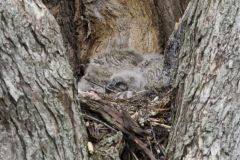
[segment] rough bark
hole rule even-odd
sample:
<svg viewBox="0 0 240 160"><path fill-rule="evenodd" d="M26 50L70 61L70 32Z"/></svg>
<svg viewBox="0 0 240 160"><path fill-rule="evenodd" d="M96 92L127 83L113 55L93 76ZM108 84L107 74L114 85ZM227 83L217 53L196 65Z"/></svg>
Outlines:
<svg viewBox="0 0 240 160"><path fill-rule="evenodd" d="M177 92L173 105L177 110L176 116L171 136L169 141L168 154L169 159L229 159L233 160L240 159L240 129L239 125L240 119L240 51L239 45L240 41L239 37L240 33L239 29L240 25L240 1L236 0L208 1L210 0L195 0L190 2L180 26L184 29L180 37L180 44L178 52L178 67L176 75L175 85Z"/></svg>
<svg viewBox="0 0 240 160"><path fill-rule="evenodd" d="M60 29L52 15L51 16L43 4L37 1L27 0L19 1L11 0L0 1L0 160L29 159L57 159L62 160L83 159L87 159L87 153L84 140L86 138L85 129L80 114L80 106L76 97L72 71L66 57L66 51L63 45L62 37L60 33Z"/></svg>
<svg viewBox="0 0 240 160"><path fill-rule="evenodd" d="M65 46L67 55L68 58L71 66L75 73L76 72L80 69L78 69L79 65L78 54L78 42L77 38L75 22L74 23L75 10L75 6L74 0L42 0L43 2L57 21L61 29L61 33L62 33Z"/></svg>

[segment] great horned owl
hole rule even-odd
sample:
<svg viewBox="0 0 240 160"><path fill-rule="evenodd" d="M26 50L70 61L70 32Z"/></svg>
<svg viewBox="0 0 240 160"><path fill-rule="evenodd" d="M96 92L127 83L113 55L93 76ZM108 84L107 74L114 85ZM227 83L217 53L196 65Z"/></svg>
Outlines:
<svg viewBox="0 0 240 160"><path fill-rule="evenodd" d="M146 85L146 81L144 76L142 72L141 72L136 68L129 70L124 70L117 72L119 73L114 73L111 77L106 87L107 92L110 88L110 90L122 91L131 90L131 91L138 90L142 88Z"/></svg>
<svg viewBox="0 0 240 160"><path fill-rule="evenodd" d="M163 64L163 56L157 53L153 54L141 55L129 50L113 50L108 52L98 54L91 59L85 74L83 78L80 80L78 89L82 91L86 91L91 89L95 89L99 92L112 91L117 91L115 92L129 90L138 91L152 86L161 85L161 79Z"/></svg>
<svg viewBox="0 0 240 160"><path fill-rule="evenodd" d="M96 90L99 92L103 92L105 91L104 86L106 86L110 79L112 75L120 72L123 70L131 70L134 68L143 60L141 55L129 50L110 50L112 51L100 53L93 56L89 63L84 75L78 84L78 89L82 91L86 91L92 89Z"/></svg>
<svg viewBox="0 0 240 160"><path fill-rule="evenodd" d="M161 87L163 83L162 81L162 77L163 63L164 63L162 55L155 53L156 54L152 54L142 55L142 61L138 63L138 65L132 68L125 70L124 69L118 72L119 73L114 73L111 77L106 87L111 90L117 90L124 91L122 86L123 84L125 85L124 89L127 90L137 91L147 89L156 88Z"/></svg>

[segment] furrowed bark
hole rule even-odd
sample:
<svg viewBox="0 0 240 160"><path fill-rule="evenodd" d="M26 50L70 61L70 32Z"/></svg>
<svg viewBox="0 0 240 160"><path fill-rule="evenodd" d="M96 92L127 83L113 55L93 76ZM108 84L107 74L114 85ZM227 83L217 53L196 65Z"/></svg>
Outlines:
<svg viewBox="0 0 240 160"><path fill-rule="evenodd" d="M53 17L48 11L43 4L37 1L25 0L21 1L15 0L0 1L0 159L8 160L21 159L27 160L34 159L56 159L60 160L87 159L86 145L84 140L86 137L85 129L80 114L80 106L77 98L75 94L75 90L72 71L66 57L66 53L59 27Z"/></svg>
<svg viewBox="0 0 240 160"><path fill-rule="evenodd" d="M184 31L180 37L181 41L178 52L178 67L176 75L175 86L177 89L177 94L173 103L177 111L172 133L170 137L168 149L168 159L232 159L230 160L240 159L240 125L239 127L240 115L240 50L239 46L240 42L239 36L240 18L239 7L240 9L240 1L236 0L209 1L207 0L196 0L190 2L182 21L184 27Z"/></svg>

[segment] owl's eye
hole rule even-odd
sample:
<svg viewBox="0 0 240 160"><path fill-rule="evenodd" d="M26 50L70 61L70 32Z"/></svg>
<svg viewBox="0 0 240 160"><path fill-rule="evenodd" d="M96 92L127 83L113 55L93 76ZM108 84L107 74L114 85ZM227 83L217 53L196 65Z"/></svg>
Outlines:
<svg viewBox="0 0 240 160"><path fill-rule="evenodd" d="M115 87L121 91L127 91L128 89L128 85L126 83L122 82L117 82L119 83L116 83Z"/></svg>
<svg viewBox="0 0 240 160"><path fill-rule="evenodd" d="M134 77L130 77L130 81L132 82L136 79Z"/></svg>
<svg viewBox="0 0 240 160"><path fill-rule="evenodd" d="M121 81L121 82L118 81L117 83L116 80L113 80L111 81L107 84L105 89L106 91L106 93L112 93L110 92L114 91L120 92L128 90L128 85L125 83Z"/></svg>
<svg viewBox="0 0 240 160"><path fill-rule="evenodd" d="M107 84L105 88L106 93L110 93L114 90L115 90L116 81L114 79L109 82Z"/></svg>
<svg viewBox="0 0 240 160"><path fill-rule="evenodd" d="M116 83L110 83L106 86L108 86L108 88L114 88L114 87Z"/></svg>

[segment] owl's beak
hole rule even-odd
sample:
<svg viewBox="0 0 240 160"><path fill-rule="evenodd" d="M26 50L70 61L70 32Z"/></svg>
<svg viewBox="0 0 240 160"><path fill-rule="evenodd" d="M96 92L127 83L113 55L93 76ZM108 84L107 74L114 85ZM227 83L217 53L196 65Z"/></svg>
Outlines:
<svg viewBox="0 0 240 160"><path fill-rule="evenodd" d="M115 86L114 88L115 84L116 83L109 82L105 87L105 92L109 94L109 93L114 92Z"/></svg>

